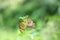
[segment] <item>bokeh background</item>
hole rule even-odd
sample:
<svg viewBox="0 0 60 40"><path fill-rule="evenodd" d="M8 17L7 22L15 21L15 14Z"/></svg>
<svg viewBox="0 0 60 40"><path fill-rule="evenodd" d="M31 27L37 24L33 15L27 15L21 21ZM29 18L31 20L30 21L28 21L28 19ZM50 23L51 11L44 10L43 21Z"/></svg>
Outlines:
<svg viewBox="0 0 60 40"><path fill-rule="evenodd" d="M60 40L60 0L0 0L0 40ZM26 16L24 15L29 15L29 18L30 16L35 23L36 23L36 27L35 31L31 30L33 31L31 35L29 31L27 31L23 32L25 33L19 33L19 26L18 28L19 24L19 17L22 16ZM30 35L27 35L28 34Z"/></svg>

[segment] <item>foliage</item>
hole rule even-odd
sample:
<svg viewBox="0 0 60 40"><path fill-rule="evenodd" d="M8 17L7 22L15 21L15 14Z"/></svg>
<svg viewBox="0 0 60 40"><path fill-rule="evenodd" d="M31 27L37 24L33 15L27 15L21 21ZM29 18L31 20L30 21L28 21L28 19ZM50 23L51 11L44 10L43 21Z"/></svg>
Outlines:
<svg viewBox="0 0 60 40"><path fill-rule="evenodd" d="M0 35L0 40L60 40L60 0L0 0L0 28L1 34L0 32L1 37ZM20 33L19 26L19 17L22 16L26 16L24 15L29 15L29 16L33 21L36 25L36 29L33 29L28 31L27 29L22 33Z"/></svg>

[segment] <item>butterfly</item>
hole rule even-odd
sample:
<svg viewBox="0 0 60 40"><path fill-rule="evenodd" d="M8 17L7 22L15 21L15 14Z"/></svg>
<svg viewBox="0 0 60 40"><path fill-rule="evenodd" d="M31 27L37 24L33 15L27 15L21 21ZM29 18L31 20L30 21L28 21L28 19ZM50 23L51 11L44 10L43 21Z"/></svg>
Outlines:
<svg viewBox="0 0 60 40"><path fill-rule="evenodd" d="M31 18L27 16L25 17L20 17L19 27L21 32L23 32L25 29L30 28L35 29L35 24Z"/></svg>

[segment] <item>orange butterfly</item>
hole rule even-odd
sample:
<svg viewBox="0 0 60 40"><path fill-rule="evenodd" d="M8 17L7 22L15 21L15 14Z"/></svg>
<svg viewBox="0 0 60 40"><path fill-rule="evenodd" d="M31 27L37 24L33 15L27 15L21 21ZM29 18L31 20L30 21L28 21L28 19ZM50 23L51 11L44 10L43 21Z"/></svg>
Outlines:
<svg viewBox="0 0 60 40"><path fill-rule="evenodd" d="M35 24L32 20L31 18L27 17L26 18L26 22L24 22L21 18L20 24L19 22L20 31L22 32L23 31L28 27L35 28Z"/></svg>

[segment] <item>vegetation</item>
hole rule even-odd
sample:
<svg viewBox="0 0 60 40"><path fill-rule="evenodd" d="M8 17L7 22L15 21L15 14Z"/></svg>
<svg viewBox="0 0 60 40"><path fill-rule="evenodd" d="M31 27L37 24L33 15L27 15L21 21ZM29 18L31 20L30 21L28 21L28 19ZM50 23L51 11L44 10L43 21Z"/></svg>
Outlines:
<svg viewBox="0 0 60 40"><path fill-rule="evenodd" d="M0 40L60 40L60 0L0 0ZM19 17L21 16L25 16L28 15L33 21L36 25L36 29L32 29L30 30L26 29L23 33L20 32L19 25Z"/></svg>

